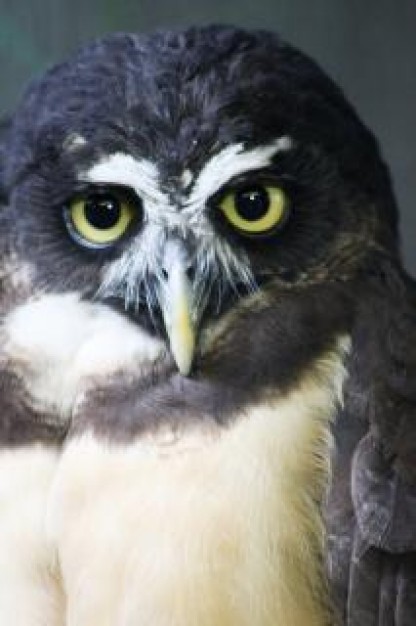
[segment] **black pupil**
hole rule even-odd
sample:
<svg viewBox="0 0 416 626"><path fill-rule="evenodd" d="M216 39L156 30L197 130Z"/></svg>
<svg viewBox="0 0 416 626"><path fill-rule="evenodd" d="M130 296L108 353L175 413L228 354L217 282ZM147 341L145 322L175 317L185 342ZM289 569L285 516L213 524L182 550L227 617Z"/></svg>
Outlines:
<svg viewBox="0 0 416 626"><path fill-rule="evenodd" d="M254 188L249 188L238 191L235 195L235 206L240 216L247 221L255 221L260 219L265 216L269 208L269 196L265 188L259 187Z"/></svg>
<svg viewBox="0 0 416 626"><path fill-rule="evenodd" d="M104 196L98 195L90 195L86 201L84 210L86 219L94 228L102 230L110 229L117 224L120 218L121 210L120 201L113 196L108 195Z"/></svg>

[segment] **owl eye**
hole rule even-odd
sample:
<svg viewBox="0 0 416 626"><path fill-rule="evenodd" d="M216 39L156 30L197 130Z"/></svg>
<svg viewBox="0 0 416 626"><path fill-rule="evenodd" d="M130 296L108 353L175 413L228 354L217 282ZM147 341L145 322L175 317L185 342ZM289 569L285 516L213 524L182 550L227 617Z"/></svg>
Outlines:
<svg viewBox="0 0 416 626"><path fill-rule="evenodd" d="M266 235L273 231L276 227L283 224L287 215L288 209L288 199L284 191L280 188L272 186L254 185L256 186L246 186L228 193L219 201L219 207L227 220L236 230L245 235Z"/></svg>
<svg viewBox="0 0 416 626"><path fill-rule="evenodd" d="M98 248L110 246L124 235L132 221L136 218L140 208L137 203L116 189L108 191L96 191L73 198L66 207L64 213L66 225L69 232L77 242L87 246Z"/></svg>

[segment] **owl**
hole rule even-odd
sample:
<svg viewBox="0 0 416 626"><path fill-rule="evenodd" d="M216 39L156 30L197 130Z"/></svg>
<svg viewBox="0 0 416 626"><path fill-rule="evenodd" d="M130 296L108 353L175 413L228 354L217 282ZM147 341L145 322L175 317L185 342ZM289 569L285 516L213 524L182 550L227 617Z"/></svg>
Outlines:
<svg viewBox="0 0 416 626"><path fill-rule="evenodd" d="M375 140L337 87L314 62L273 34L218 25L147 35L113 34L89 45L30 85L12 117L1 126L0 295L0 622L1 626L408 626L416 624L416 290L400 261L397 211L389 175Z"/></svg>

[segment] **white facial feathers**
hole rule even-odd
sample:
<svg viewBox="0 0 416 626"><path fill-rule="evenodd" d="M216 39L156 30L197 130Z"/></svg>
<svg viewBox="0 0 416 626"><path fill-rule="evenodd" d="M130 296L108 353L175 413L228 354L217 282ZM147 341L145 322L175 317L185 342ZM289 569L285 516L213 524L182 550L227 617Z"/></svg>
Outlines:
<svg viewBox="0 0 416 626"><path fill-rule="evenodd" d="M194 247L194 284L196 300L202 302L214 283L218 285L218 293L230 288L237 292L241 283L251 292L255 286L248 258L242 251L236 252L226 239L218 236L208 215L207 205L211 197L234 178L242 174L269 166L277 153L291 150L292 140L285 135L268 144L247 150L242 142L228 146L210 158L197 174L185 168L174 196L179 198L176 203L162 186L160 174L155 164L145 159L135 159L130 155L119 152L107 156L88 170L80 175L81 180L98 183L119 184L132 188L142 201L144 214L144 226L121 257L106 268L99 295L124 297L127 308L144 302L150 309L158 300L151 277L159 277L164 247L171 235L193 241Z"/></svg>

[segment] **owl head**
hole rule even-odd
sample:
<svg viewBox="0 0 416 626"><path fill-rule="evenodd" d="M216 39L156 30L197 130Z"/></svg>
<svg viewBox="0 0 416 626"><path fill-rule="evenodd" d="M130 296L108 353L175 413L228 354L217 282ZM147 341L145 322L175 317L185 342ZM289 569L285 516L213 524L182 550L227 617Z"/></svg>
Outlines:
<svg viewBox="0 0 416 626"><path fill-rule="evenodd" d="M389 177L375 141L337 87L311 60L269 32L240 30L228 27L208 27L149 35L114 34L87 46L66 62L56 66L29 87L12 119L2 129L2 199L0 247L3 270L1 305L4 315L25 303L50 296L74 296L80 308L94 303L164 347L151 362L163 360L167 369L230 389L220 403L222 411L270 386L289 387L314 358L332 346L336 338L351 331L356 311L382 258L399 267L397 244L397 214ZM46 335L54 324L63 325L66 339L76 331L64 323L66 304L53 311ZM211 386L207 401L217 408Z"/></svg>

